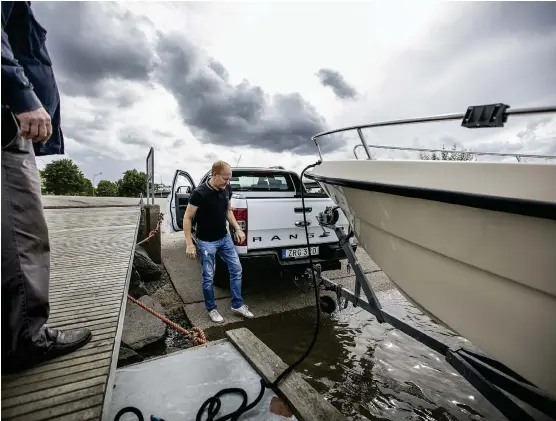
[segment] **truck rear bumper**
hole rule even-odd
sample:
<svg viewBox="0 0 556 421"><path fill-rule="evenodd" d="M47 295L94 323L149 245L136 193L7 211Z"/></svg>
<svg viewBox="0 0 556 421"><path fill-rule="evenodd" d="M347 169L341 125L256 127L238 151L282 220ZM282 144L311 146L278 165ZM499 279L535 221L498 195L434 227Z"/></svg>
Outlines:
<svg viewBox="0 0 556 421"><path fill-rule="evenodd" d="M298 269L301 270L309 266L310 262L308 258L298 259L282 259L281 254L281 248L279 249L266 249L250 251L244 254L239 255L242 265L254 269L259 266L268 270L269 264L284 270L289 270L294 271ZM312 258L314 264L321 264L323 270L333 270L341 268L341 260L346 258L344 251L337 245L325 245L319 245L319 255ZM352 250L357 251L357 245L352 245Z"/></svg>

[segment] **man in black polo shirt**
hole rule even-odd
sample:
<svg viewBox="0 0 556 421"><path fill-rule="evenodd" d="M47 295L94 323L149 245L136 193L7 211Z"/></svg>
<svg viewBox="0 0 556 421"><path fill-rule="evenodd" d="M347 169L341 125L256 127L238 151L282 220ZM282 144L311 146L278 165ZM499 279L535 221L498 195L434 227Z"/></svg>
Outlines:
<svg viewBox="0 0 556 421"><path fill-rule="evenodd" d="M223 161L217 161L212 165L211 176L206 182L198 186L192 193L185 213L183 226L186 239L186 253L188 257L194 259L197 253L192 239L191 232L192 221L195 216L196 223L196 236L199 256L202 266L202 284L206 308L212 321L217 322L222 322L224 318L218 312L214 297L213 282L215 267L215 259L217 251L227 265L230 275L230 287L232 295L231 310L249 318L255 317L244 303L241 295L242 269L238 254L226 224L227 220L235 231L234 235L242 242L245 238L245 234L240 228L231 209L231 198L232 192L229 182L232 176L231 166Z"/></svg>

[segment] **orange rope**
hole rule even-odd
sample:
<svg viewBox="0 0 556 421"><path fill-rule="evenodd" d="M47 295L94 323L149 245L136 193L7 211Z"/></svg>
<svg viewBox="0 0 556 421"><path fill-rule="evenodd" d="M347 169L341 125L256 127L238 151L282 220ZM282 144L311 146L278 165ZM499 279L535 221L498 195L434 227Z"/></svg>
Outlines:
<svg viewBox="0 0 556 421"><path fill-rule="evenodd" d="M142 303L132 297L128 295L128 299L141 307L161 320L166 324L174 328L185 335L190 336L193 342L199 345L207 343L206 337L202 329L198 327L191 327L192 332L190 332L181 326L171 321L161 314L151 309Z"/></svg>
<svg viewBox="0 0 556 421"><path fill-rule="evenodd" d="M156 228L150 232L146 238L141 241L137 243L137 245L141 245L146 243L148 242L156 235L160 232L161 223L163 219L164 215L163 213L160 213Z"/></svg>

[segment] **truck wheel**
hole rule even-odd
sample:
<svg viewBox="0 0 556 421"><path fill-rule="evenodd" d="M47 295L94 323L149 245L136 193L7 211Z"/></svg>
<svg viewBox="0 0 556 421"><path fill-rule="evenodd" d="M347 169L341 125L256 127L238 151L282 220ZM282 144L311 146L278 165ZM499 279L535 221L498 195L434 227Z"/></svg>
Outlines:
<svg viewBox="0 0 556 421"><path fill-rule="evenodd" d="M216 257L215 268L214 283L217 287L229 289L229 272L226 264L218 254Z"/></svg>

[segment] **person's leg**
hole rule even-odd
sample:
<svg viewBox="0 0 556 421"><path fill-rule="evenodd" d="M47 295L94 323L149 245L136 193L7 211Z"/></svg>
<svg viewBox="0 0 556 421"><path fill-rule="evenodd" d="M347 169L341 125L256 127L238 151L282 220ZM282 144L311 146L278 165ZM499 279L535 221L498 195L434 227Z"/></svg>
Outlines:
<svg viewBox="0 0 556 421"><path fill-rule="evenodd" d="M2 232L1 236L2 272L2 358L12 370L23 368L71 351L85 344L90 338L90 331L81 329L63 332L53 329L46 329L44 325L49 317L49 303L50 251L48 230L42 207L40 180L36 164L31 141L18 138L2 149L2 191Z"/></svg>
<svg viewBox="0 0 556 421"><path fill-rule="evenodd" d="M49 316L48 290L49 286L50 256L48 230L43 212L40 192L41 188L31 142L19 139L2 150L2 276L2 332L8 348L3 347L12 357L27 357L27 353L35 347L46 348L51 345L42 328Z"/></svg>
<svg viewBox="0 0 556 421"><path fill-rule="evenodd" d="M245 312L241 311L242 315L246 317L252 317L253 315L248 311L246 306L244 306L241 290L242 286L242 266L236 249L234 245L230 233L222 241L221 245L219 248L218 252L227 265L230 276L230 288L232 296L232 301L231 305L233 310L245 310Z"/></svg>
<svg viewBox="0 0 556 421"><path fill-rule="evenodd" d="M200 261L202 268L202 285L205 304L205 307L208 312L217 308L215 301L213 283L215 268L215 257L218 246L218 242L208 242L197 240L198 256L199 254Z"/></svg>

